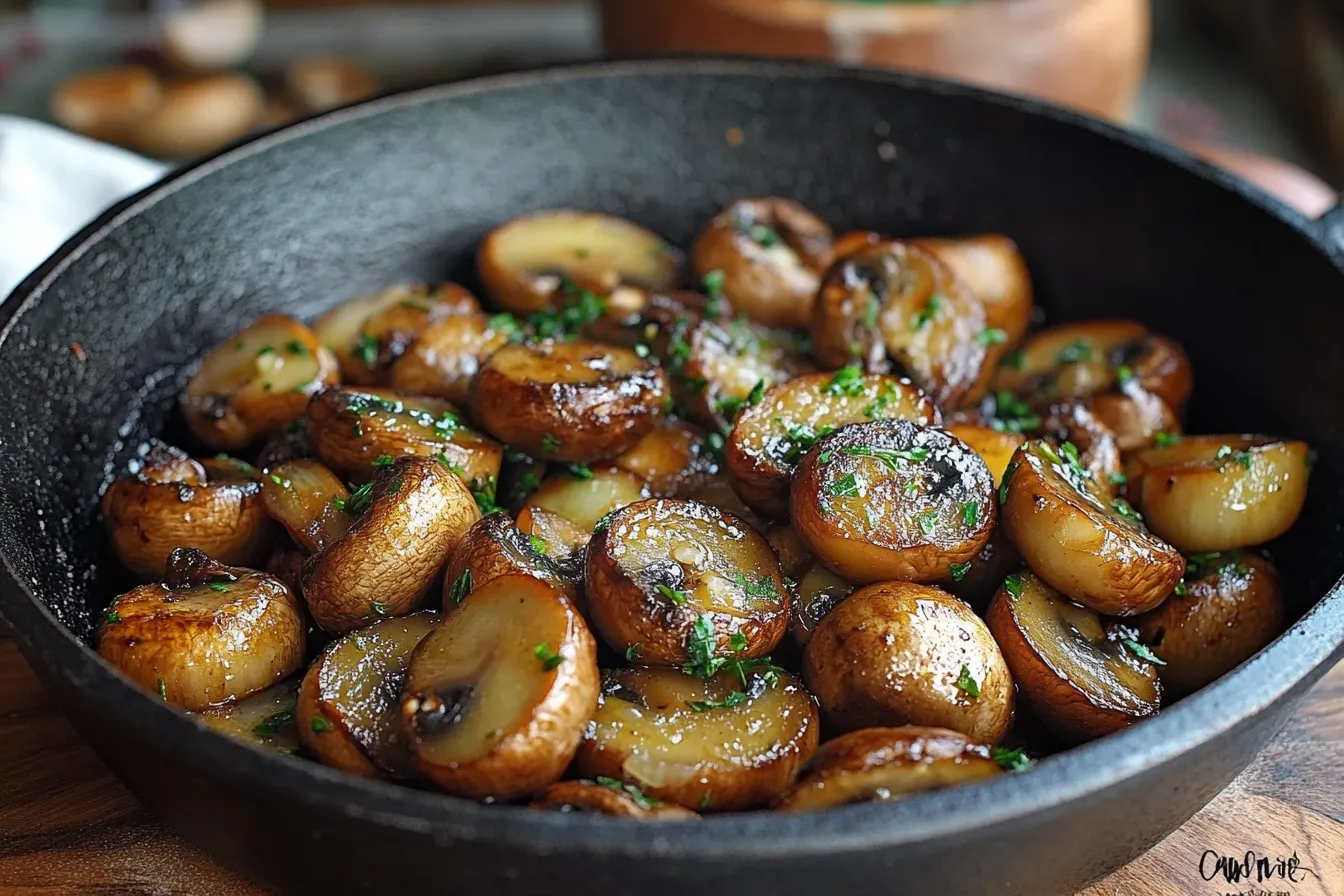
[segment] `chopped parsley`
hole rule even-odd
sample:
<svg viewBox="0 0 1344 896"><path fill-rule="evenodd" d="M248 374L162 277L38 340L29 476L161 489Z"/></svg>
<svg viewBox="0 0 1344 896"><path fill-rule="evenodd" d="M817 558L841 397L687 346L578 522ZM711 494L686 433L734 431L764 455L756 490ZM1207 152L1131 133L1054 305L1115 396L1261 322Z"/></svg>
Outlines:
<svg viewBox="0 0 1344 896"><path fill-rule="evenodd" d="M982 346L987 346L1006 343L1008 339L1008 334L1003 329L997 328L985 328L976 334L976 341Z"/></svg>
<svg viewBox="0 0 1344 896"><path fill-rule="evenodd" d="M162 678L157 678L157 691L162 701L167 701L167 689L165 680Z"/></svg>
<svg viewBox="0 0 1344 896"><path fill-rule="evenodd" d="M750 581L743 573L737 573L734 580L744 591L747 597L778 597L779 593L772 578L768 575L764 575L754 582Z"/></svg>
<svg viewBox="0 0 1344 896"><path fill-rule="evenodd" d="M730 396L725 396L715 401L714 411L727 420L733 421L742 409L759 404L763 397L766 386L766 381L759 378L745 398L738 398Z"/></svg>
<svg viewBox="0 0 1344 896"><path fill-rule="evenodd" d="M916 314L912 316L910 324L912 330L922 330L931 323L943 306L945 301L941 295L935 293L929 299L924 308Z"/></svg>
<svg viewBox="0 0 1344 896"><path fill-rule="evenodd" d="M565 301L561 308L538 311L528 317L528 322L542 339L565 339L576 335L585 326L603 317L606 313L606 302L595 293L579 286L563 277L558 288Z"/></svg>
<svg viewBox="0 0 1344 896"><path fill-rule="evenodd" d="M387 615L387 609L384 603L375 601L371 603L370 607L374 615L382 617Z"/></svg>
<svg viewBox="0 0 1344 896"><path fill-rule="evenodd" d="M469 595L473 587L473 576L471 571L468 569L462 572L453 583L449 589L448 596L456 603L461 603L464 598Z"/></svg>
<svg viewBox="0 0 1344 896"><path fill-rule="evenodd" d="M1129 502L1122 498L1114 498L1111 504L1112 510L1122 517L1129 519L1140 524L1143 520L1142 514L1132 506Z"/></svg>
<svg viewBox="0 0 1344 896"><path fill-rule="evenodd" d="M1089 339L1082 338L1060 350L1057 356L1058 362L1062 364L1084 362L1092 359L1092 346Z"/></svg>
<svg viewBox="0 0 1344 896"><path fill-rule="evenodd" d="M1006 390L999 390L994 397L995 413L989 422L990 427L1000 432L1021 433L1032 431L1040 427L1042 422L1041 417L1033 413L1031 407Z"/></svg>
<svg viewBox="0 0 1344 896"><path fill-rule="evenodd" d="M865 407L864 414L870 419L878 419L884 416L884 411L900 399L892 382L885 382L873 402Z"/></svg>
<svg viewBox="0 0 1344 896"><path fill-rule="evenodd" d="M1023 591L1023 581L1021 576L1017 574L1009 574L1004 581L1003 587L1012 597L1020 597Z"/></svg>
<svg viewBox="0 0 1344 896"><path fill-rule="evenodd" d="M541 643L535 647L533 653L540 660L543 671L552 671L564 662L564 657L560 654L552 651L546 643Z"/></svg>
<svg viewBox="0 0 1344 896"><path fill-rule="evenodd" d="M554 453L560 449L560 442L555 438L549 434L544 434L541 439L541 446L543 451L547 453Z"/></svg>
<svg viewBox="0 0 1344 896"><path fill-rule="evenodd" d="M483 516L504 509L495 502L496 497L497 481L495 477L491 476L482 480L473 478L468 487Z"/></svg>
<svg viewBox="0 0 1344 896"><path fill-rule="evenodd" d="M1128 478L1126 474L1122 472L1114 472L1114 471L1107 474L1108 481L1112 484L1117 485L1124 485L1128 483Z"/></svg>
<svg viewBox="0 0 1344 896"><path fill-rule="evenodd" d="M624 652L625 659L629 662L635 662L641 653L641 646L637 643L633 643L628 646Z"/></svg>
<svg viewBox="0 0 1344 896"><path fill-rule="evenodd" d="M962 581L970 570L972 564L968 562L962 563L954 563L950 565L950 574L953 581L958 582Z"/></svg>
<svg viewBox="0 0 1344 896"><path fill-rule="evenodd" d="M863 446L847 446L840 449L851 456L870 457L877 459L891 471L896 472L901 469L901 464L906 462L919 463L925 461L929 455L929 449L922 447L915 447L908 449L876 449Z"/></svg>
<svg viewBox="0 0 1344 896"><path fill-rule="evenodd" d="M394 464L394 459L391 455L383 454L372 462L373 467L378 468L390 466Z"/></svg>
<svg viewBox="0 0 1344 896"><path fill-rule="evenodd" d="M821 439L835 431L836 426L826 425L815 428L807 424L801 424L791 425L781 418L775 418L778 423L785 426L788 440L779 446L782 451L782 459L784 463L794 464Z"/></svg>
<svg viewBox="0 0 1344 896"><path fill-rule="evenodd" d="M1234 455L1234 460L1247 470L1251 469L1253 465L1254 457L1251 451L1247 450L1238 452Z"/></svg>
<svg viewBox="0 0 1344 896"><path fill-rule="evenodd" d="M933 510L928 510L916 516L915 520L922 534L926 536L930 536L934 533L936 526L936 512Z"/></svg>
<svg viewBox="0 0 1344 896"><path fill-rule="evenodd" d="M433 457L451 472L460 477L465 476L465 469L450 460L443 451L433 453Z"/></svg>
<svg viewBox="0 0 1344 896"><path fill-rule="evenodd" d="M332 502L335 507L351 515L360 515L371 506L373 483L371 482L363 485L353 491L348 498L344 499L337 497L333 498Z"/></svg>
<svg viewBox="0 0 1344 896"><path fill-rule="evenodd" d="M1013 475L1019 465L1019 461L1013 459L1005 469L999 490L999 499L1001 504L1006 503L1010 482Z"/></svg>
<svg viewBox="0 0 1344 896"><path fill-rule="evenodd" d="M285 489L289 489L292 484L290 480L280 476L277 474L270 474L270 480L279 487Z"/></svg>
<svg viewBox="0 0 1344 896"><path fill-rule="evenodd" d="M209 585L210 590L220 593L227 593L229 590L228 585L221 583L213 583Z"/></svg>
<svg viewBox="0 0 1344 896"><path fill-rule="evenodd" d="M358 343L354 353L367 367L372 368L376 364L380 351L379 341L365 331L360 331L358 338Z"/></svg>
<svg viewBox="0 0 1344 896"><path fill-rule="evenodd" d="M1164 432L1158 432L1154 437L1154 444L1158 447L1167 447L1177 444L1181 439L1180 435Z"/></svg>
<svg viewBox="0 0 1344 896"><path fill-rule="evenodd" d="M840 497L851 498L860 496L858 481L853 473L849 473L840 477L830 484L828 488L828 494L832 497Z"/></svg>
<svg viewBox="0 0 1344 896"><path fill-rule="evenodd" d="M616 779L604 776L597 776L594 781L599 785L618 792L622 792L632 797L641 808L648 809L655 808L661 805L660 801L646 795L636 786L624 783Z"/></svg>
<svg viewBox="0 0 1344 896"><path fill-rule="evenodd" d="M332 724L324 717L320 716L314 716L311 720L310 727L313 732L321 734L330 732L333 728Z"/></svg>
<svg viewBox="0 0 1344 896"><path fill-rule="evenodd" d="M1026 361L1025 353L1020 349L1014 349L1005 354L1001 363L1005 367L1018 370L1025 369Z"/></svg>
<svg viewBox="0 0 1344 896"><path fill-rule="evenodd" d="M717 269L707 272L702 279L702 286L708 298L705 308L706 313L713 317L721 316L725 310L725 297L723 291L726 275L723 270Z"/></svg>
<svg viewBox="0 0 1344 896"><path fill-rule="evenodd" d="M707 615L699 615L694 623L686 644L689 661L681 667L684 673L703 679L711 678L722 670L731 671L746 685L748 672L760 670L768 687L778 683L782 670L772 664L769 657L746 659L731 655L718 655L716 635L712 618ZM740 653L746 646L745 639L730 639L732 653Z"/></svg>
<svg viewBox="0 0 1344 896"><path fill-rule="evenodd" d="M962 520L965 525L973 527L978 524L980 506L978 502L967 502L962 505Z"/></svg>
<svg viewBox="0 0 1344 896"><path fill-rule="evenodd" d="M548 554L548 546L544 539L531 533L528 537L528 542L532 551L543 556Z"/></svg>
<svg viewBox="0 0 1344 896"><path fill-rule="evenodd" d="M689 596L688 591L674 589L667 585L659 582L656 587L657 592L670 600L677 605L684 605L688 602Z"/></svg>
<svg viewBox="0 0 1344 896"><path fill-rule="evenodd" d="M979 683L974 679L968 666L963 664L960 670L956 683L957 688L973 699L978 699L981 695L981 691Z"/></svg>
<svg viewBox="0 0 1344 896"><path fill-rule="evenodd" d="M737 706L746 701L748 695L741 691L732 691L723 700L715 701L686 701L686 705L695 712L703 712L718 708L728 708Z"/></svg>
<svg viewBox="0 0 1344 896"><path fill-rule="evenodd" d="M524 335L522 328L517 319L510 313L501 313L491 316L487 321L487 329L491 331L506 335L511 342L521 341Z"/></svg>
<svg viewBox="0 0 1344 896"><path fill-rule="evenodd" d="M294 703L290 703L286 707L266 717L253 728L253 733L260 737L267 738L276 736L283 727L293 723L296 708Z"/></svg>
<svg viewBox="0 0 1344 896"><path fill-rule="evenodd" d="M1148 646L1134 639L1122 639L1121 642L1126 649L1139 659L1157 666L1165 666L1166 662L1162 660L1154 654Z"/></svg>
<svg viewBox="0 0 1344 896"><path fill-rule="evenodd" d="M568 472L572 477L583 480L591 480L594 476L592 469L585 464L568 464L566 468Z"/></svg>
<svg viewBox="0 0 1344 896"><path fill-rule="evenodd" d="M725 437L720 433L716 432L708 432L701 444L703 451L716 461L722 461L724 456Z"/></svg>
<svg viewBox="0 0 1344 896"><path fill-rule="evenodd" d="M746 233L752 241L764 248L769 248L781 244L784 240L777 231L766 225L758 223L752 225Z"/></svg>
<svg viewBox="0 0 1344 896"><path fill-rule="evenodd" d="M296 339L288 341L285 345L286 350L291 354L301 357L307 356L309 352L307 347L300 341Z"/></svg>
<svg viewBox="0 0 1344 896"><path fill-rule="evenodd" d="M109 608L105 617L105 624L113 624L121 622L122 618L113 606Z"/></svg>
<svg viewBox="0 0 1344 896"><path fill-rule="evenodd" d="M1022 749L1010 749L996 746L991 748L991 758L1006 770L1016 772L1024 771L1034 763Z"/></svg>
<svg viewBox="0 0 1344 896"><path fill-rule="evenodd" d="M1118 384L1122 386L1134 378L1135 376L1133 369L1127 365L1122 364L1117 367L1115 372Z"/></svg>
<svg viewBox="0 0 1344 896"><path fill-rule="evenodd" d="M821 390L826 394L833 396L848 396L852 397L862 395L864 390L863 375L858 365L848 365L838 370Z"/></svg>

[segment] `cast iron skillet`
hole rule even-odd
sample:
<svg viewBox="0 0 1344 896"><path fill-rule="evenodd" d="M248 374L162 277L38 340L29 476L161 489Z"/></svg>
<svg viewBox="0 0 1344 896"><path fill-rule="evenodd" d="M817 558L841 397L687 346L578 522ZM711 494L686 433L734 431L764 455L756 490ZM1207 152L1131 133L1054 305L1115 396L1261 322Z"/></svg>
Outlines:
<svg viewBox="0 0 1344 896"><path fill-rule="evenodd" d="M1341 249L1321 225L1171 149L1067 113L946 83L817 65L732 61L657 61L578 66L417 91L337 112L229 150L122 203L68 243L21 286L0 313L0 379L7 399L0 420L0 605L24 652L110 767L175 829L259 880L289 892L385 892L661 894L719 891L737 896L847 893L1044 894L1069 891L1129 860L1184 821L1229 781L1277 731L1299 697L1341 653L1344 629L1341 546L1344 373ZM1131 730L1041 762L1032 772L899 801L787 818L761 812L646 828L612 819L493 808L349 777L312 763L260 753L217 736L132 687L86 648L92 617L119 584L102 551L95 497L145 437L164 430L191 363L245 322L272 308L303 315L400 278L470 278L472 249L486 229L527 210L564 205L626 214L681 245L730 196L773 193L797 197L834 225L916 234L1002 230L1020 242L1051 320L1130 315L1183 342L1197 370L1194 428L1249 427L1306 439L1321 451L1308 506L1292 537L1274 548L1296 600L1293 628L1225 679ZM724 136L734 127L746 138L735 148Z"/></svg>

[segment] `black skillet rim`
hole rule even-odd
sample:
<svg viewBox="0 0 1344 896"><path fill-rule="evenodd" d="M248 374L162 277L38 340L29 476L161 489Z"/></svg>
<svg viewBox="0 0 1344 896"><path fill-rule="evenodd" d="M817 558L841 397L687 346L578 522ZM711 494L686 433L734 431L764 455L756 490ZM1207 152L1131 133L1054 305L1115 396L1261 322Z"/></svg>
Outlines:
<svg viewBox="0 0 1344 896"><path fill-rule="evenodd" d="M707 817L699 823L632 825L620 819L488 806L349 776L313 762L265 753L219 735L147 694L106 664L57 620L18 577L0 549L0 610L39 667L98 692L128 726L156 731L203 775L265 790L344 816L406 831L549 852L572 850L610 858L749 859L848 852L916 843L1001 824L1084 800L1178 757L1263 712L1344 653L1344 578L1336 582L1290 629L1247 662L1212 685L1136 727L1042 760L1028 773L1004 776L969 787L930 792L885 804L855 805L821 813L792 816L756 812ZM1297 232L1344 271L1337 247L1326 246L1325 227L1246 183L1167 144L1070 111L1022 98L919 76L818 63L751 59L669 57L560 65L398 93L327 113L242 142L170 175L109 209L68 241L0 303L0 351L16 319L66 267L124 220L155 204L158 199L238 159L313 132L392 109L440 99L561 80L647 74L748 75L801 79L838 77L1004 106L1085 130L1160 159L1235 194Z"/></svg>

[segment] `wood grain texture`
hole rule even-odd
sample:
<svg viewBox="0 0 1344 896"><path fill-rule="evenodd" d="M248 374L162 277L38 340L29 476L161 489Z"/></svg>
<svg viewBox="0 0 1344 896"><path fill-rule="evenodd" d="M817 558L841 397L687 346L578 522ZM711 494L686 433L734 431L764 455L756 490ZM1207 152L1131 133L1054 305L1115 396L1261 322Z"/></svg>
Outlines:
<svg viewBox="0 0 1344 896"><path fill-rule="evenodd" d="M11 642L0 640L0 894L7 896L65 896L69 894L211 894L215 896L259 896L265 891L216 864L200 851L162 829L106 769L53 706ZM1283 732L1239 779L1189 822L1140 859L1087 889L1081 896L1216 896L1245 893L1299 896L1344 896L1344 667L1339 665L1309 696ZM1198 867L1205 849L1228 855L1297 856L1313 875L1299 871L1297 883L1205 881Z"/></svg>

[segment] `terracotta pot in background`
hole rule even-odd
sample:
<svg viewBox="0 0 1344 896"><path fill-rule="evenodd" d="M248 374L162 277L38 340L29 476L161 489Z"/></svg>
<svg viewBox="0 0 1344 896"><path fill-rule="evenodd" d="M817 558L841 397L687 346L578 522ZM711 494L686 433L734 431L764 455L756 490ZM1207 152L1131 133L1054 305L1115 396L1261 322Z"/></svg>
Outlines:
<svg viewBox="0 0 1344 896"><path fill-rule="evenodd" d="M740 53L788 57L823 58L846 63L897 67L1034 96L1117 120L1127 115L1147 64L1150 35L1149 0L988 0L958 5L906 3L879 4L821 0L601 0L607 51L620 55L671 52Z"/></svg>

